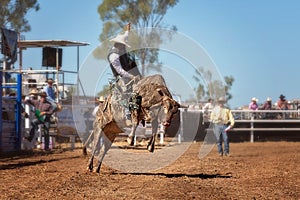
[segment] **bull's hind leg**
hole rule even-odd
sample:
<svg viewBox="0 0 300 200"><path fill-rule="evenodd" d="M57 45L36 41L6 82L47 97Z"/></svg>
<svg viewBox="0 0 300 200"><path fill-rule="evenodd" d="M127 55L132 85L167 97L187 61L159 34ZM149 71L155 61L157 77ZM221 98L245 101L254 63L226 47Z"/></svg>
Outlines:
<svg viewBox="0 0 300 200"><path fill-rule="evenodd" d="M95 133L96 137L94 137L92 152L92 154L89 160L87 165L87 169L88 171L92 171L93 169L93 161L95 154L98 148L99 150L101 147L100 141L101 137L102 133L101 135L102 131L100 130L94 130L96 131L92 131ZM100 148L99 147L100 144Z"/></svg>
<svg viewBox="0 0 300 200"><path fill-rule="evenodd" d="M112 133L108 134L103 136L103 144L100 150L99 160L98 161L97 167L95 171L95 172L100 174L100 170L102 163L103 160L107 152L111 147L113 142L115 139L117 135Z"/></svg>
<svg viewBox="0 0 300 200"><path fill-rule="evenodd" d="M86 140L84 144L83 145L82 152L84 156L87 156L87 146L90 141L93 136L94 138L94 130L92 130L89 136Z"/></svg>

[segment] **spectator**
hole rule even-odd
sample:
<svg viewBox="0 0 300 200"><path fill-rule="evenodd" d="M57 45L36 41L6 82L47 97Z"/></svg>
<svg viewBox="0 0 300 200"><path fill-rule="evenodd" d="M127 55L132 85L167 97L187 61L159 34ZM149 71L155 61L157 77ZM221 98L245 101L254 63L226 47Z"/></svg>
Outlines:
<svg viewBox="0 0 300 200"><path fill-rule="evenodd" d="M250 109L248 110L253 110L254 111L258 110L258 103L257 105L258 100L258 98L257 100L254 96L251 100L251 101L248 107ZM257 118L258 113L250 113L251 115L251 117Z"/></svg>
<svg viewBox="0 0 300 200"><path fill-rule="evenodd" d="M266 101L264 103L262 109L265 110L272 110L272 100L269 96Z"/></svg>
<svg viewBox="0 0 300 200"><path fill-rule="evenodd" d="M213 99L209 98L207 103L203 106L202 110L203 118L202 124L206 125L205 126L205 128L208 128L209 124L209 120L210 116L209 118L210 113L213 108Z"/></svg>
<svg viewBox="0 0 300 200"><path fill-rule="evenodd" d="M229 156L229 142L227 132L232 128L233 128L235 122L234 118L230 109L224 106L225 102L226 102L224 98L219 98L217 104L213 109L211 113L210 120L213 124L213 130L217 140L218 152L220 156L223 156L223 152L224 153L225 156ZM224 142L224 151L223 151L222 144L222 138Z"/></svg>
<svg viewBox="0 0 300 200"><path fill-rule="evenodd" d="M29 137L24 137L30 142L31 142L35 135L36 130L37 132L38 126L38 125L43 124L44 126L45 149L45 150L49 150L49 134L50 122L50 118L53 113L53 108L51 104L51 103L46 100L47 96L46 92L43 92L39 94L40 98L39 100L31 100L29 99L24 102L25 103L31 104L35 109L35 113L36 119L32 120L31 124L32 126Z"/></svg>
<svg viewBox="0 0 300 200"><path fill-rule="evenodd" d="M204 105L202 109L203 113L209 111L211 111L213 108L213 99L209 98L207 103Z"/></svg>
<svg viewBox="0 0 300 200"><path fill-rule="evenodd" d="M279 100L277 102L277 107L276 108L280 110L288 110L288 104L287 100L286 100L284 95L281 94L279 97Z"/></svg>
<svg viewBox="0 0 300 200"><path fill-rule="evenodd" d="M249 105L249 109L252 110L258 110L258 103L257 105L258 98L257 100L254 96L251 100L250 104Z"/></svg>
<svg viewBox="0 0 300 200"><path fill-rule="evenodd" d="M98 104L94 109L92 113L92 114L95 118L99 107L99 106L105 102L105 98L102 96L99 97L101 98L96 98L96 101Z"/></svg>
<svg viewBox="0 0 300 200"><path fill-rule="evenodd" d="M269 96L264 103L261 109L264 110L272 110L272 100ZM272 113L263 113L264 118L269 119L270 119L274 118Z"/></svg>
<svg viewBox="0 0 300 200"><path fill-rule="evenodd" d="M56 93L53 87L53 82L54 82L52 78L48 78L46 82L47 82L47 86L43 89L46 93L47 95L47 101L51 103L53 108L54 112L60 111L62 109L60 104L56 102Z"/></svg>
<svg viewBox="0 0 300 200"><path fill-rule="evenodd" d="M281 94L279 97L279 101L278 99L276 106L276 109L281 110L288 110L288 104L287 100L286 100L284 95ZM286 117L288 113L281 113L277 116L280 118L286 118Z"/></svg>
<svg viewBox="0 0 300 200"><path fill-rule="evenodd" d="M44 89L45 93L46 91L47 96L47 100L50 102L55 102L56 97L55 92L53 86L53 80L54 79L50 78L46 81L47 83L47 85Z"/></svg>

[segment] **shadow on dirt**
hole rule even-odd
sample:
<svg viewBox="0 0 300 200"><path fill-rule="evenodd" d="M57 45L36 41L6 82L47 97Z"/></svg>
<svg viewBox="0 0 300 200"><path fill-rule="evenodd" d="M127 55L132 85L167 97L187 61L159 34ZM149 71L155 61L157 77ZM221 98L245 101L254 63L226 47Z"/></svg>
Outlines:
<svg viewBox="0 0 300 200"><path fill-rule="evenodd" d="M20 168L24 167L29 166L39 165L40 164L53 162L61 160L64 160L78 158L81 156L74 156L72 157L65 158L53 159L41 159L34 161L20 161L16 163L6 164L2 165L2 163L0 166L0 170L6 170Z"/></svg>
<svg viewBox="0 0 300 200"><path fill-rule="evenodd" d="M139 175L150 176L163 176L167 178L178 178L182 177L195 178L205 179L222 178L232 178L232 176L230 175L212 174L194 174L176 173L167 173L169 174L163 173L121 173L113 172L112 175L134 175L141 176Z"/></svg>
<svg viewBox="0 0 300 200"><path fill-rule="evenodd" d="M33 157L40 156L48 155L53 154L58 154L63 153L71 150L67 148L65 149L52 149L51 151L37 150L24 150L8 152L0 152L0 162L2 161L11 160L15 160L20 159Z"/></svg>

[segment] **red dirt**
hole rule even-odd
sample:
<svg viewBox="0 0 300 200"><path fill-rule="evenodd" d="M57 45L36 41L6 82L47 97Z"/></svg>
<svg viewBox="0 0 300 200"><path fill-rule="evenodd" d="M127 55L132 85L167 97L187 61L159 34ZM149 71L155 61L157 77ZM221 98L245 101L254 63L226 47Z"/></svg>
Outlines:
<svg viewBox="0 0 300 200"><path fill-rule="evenodd" d="M198 158L200 142L196 142L177 160L171 165L151 173L124 173L102 166L100 176L86 171L86 165L88 158L83 156L81 150L68 151L57 149L47 153L40 151L22 152L18 155L8 154L0 156L0 168L1 179L0 186L0 199L300 199L300 156L299 152L300 146L299 142L231 143L231 157L218 157L216 147L203 159Z"/></svg>

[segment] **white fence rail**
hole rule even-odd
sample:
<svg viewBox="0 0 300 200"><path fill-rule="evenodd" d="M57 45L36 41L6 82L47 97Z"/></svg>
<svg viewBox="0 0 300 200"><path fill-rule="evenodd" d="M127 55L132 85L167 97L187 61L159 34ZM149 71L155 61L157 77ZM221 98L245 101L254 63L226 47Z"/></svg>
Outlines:
<svg viewBox="0 0 300 200"><path fill-rule="evenodd" d="M236 124L243 123L248 123L250 124L248 128L244 128L240 127L234 128L233 131L250 131L250 142L254 142L254 135L255 131L285 131L283 132L290 131L300 131L300 110L254 110L256 111L248 110L232 110L232 112L235 117ZM271 124L276 124L282 127L267 127ZM256 126L259 124L260 128Z"/></svg>

